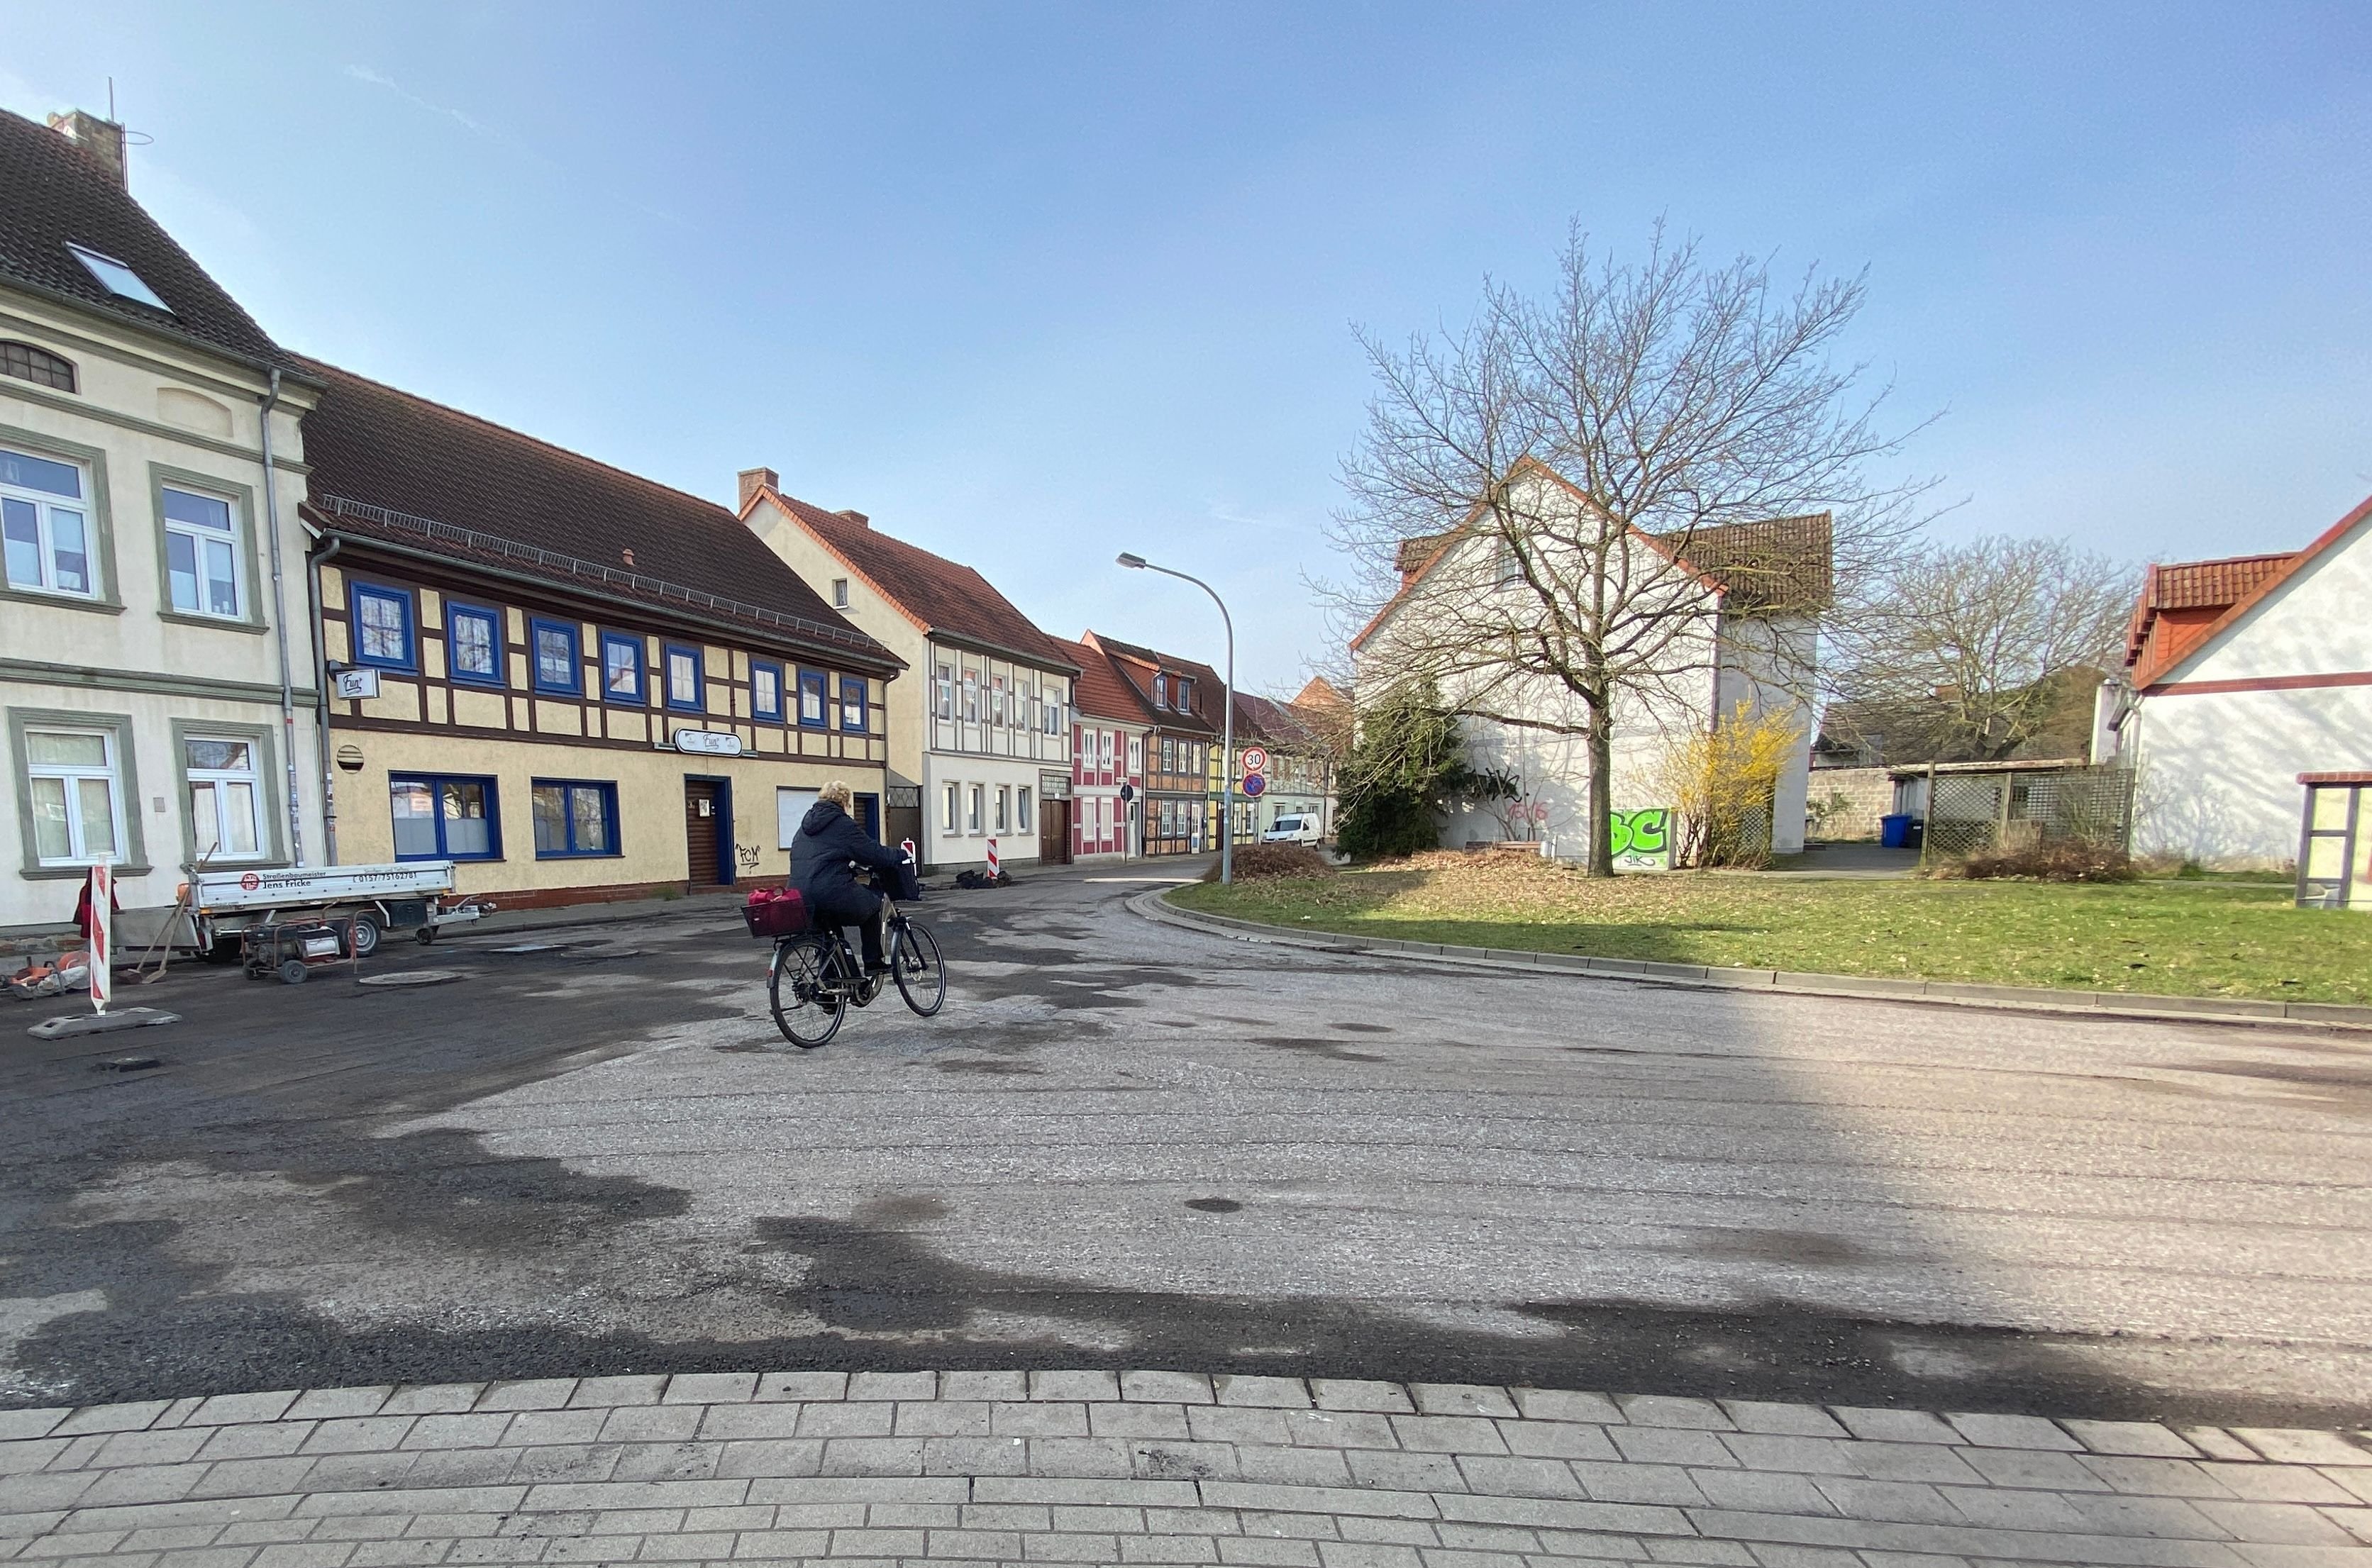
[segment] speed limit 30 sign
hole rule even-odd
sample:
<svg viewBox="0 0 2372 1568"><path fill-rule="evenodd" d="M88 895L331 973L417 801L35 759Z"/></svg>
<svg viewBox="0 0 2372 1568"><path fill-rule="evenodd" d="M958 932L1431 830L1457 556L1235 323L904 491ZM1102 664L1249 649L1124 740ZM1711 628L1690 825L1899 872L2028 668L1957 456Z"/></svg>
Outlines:
<svg viewBox="0 0 2372 1568"><path fill-rule="evenodd" d="M1248 774L1262 773L1267 772L1268 755L1263 748L1255 746L1245 749L1240 754L1241 771Z"/></svg>

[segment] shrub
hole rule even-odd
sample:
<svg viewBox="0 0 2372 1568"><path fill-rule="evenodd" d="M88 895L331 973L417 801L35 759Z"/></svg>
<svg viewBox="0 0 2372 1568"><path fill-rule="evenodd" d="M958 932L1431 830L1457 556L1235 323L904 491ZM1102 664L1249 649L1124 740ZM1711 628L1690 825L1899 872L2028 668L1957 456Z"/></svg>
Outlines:
<svg viewBox="0 0 2372 1568"><path fill-rule="evenodd" d="M2141 875L2124 850L2080 839L2060 839L2000 852L1982 853L1946 865L1936 874L1948 878L1987 879L2023 878L2072 883L2134 882Z"/></svg>
<svg viewBox="0 0 2372 1568"><path fill-rule="evenodd" d="M1255 843L1238 845L1233 854L1233 873L1238 881L1289 877L1303 877L1328 875L1334 869L1322 854L1308 845L1289 843ZM1202 876L1204 882L1216 882L1220 874L1216 862Z"/></svg>

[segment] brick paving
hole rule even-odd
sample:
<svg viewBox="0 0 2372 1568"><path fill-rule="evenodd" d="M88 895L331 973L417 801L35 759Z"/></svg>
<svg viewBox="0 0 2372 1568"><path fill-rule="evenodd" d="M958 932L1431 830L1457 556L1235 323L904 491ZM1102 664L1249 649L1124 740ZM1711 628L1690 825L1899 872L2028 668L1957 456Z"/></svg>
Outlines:
<svg viewBox="0 0 2372 1568"><path fill-rule="evenodd" d="M704 1374L285 1391L0 1413L0 1560L51 1565L87 1557L165 1568L331 1568L480 1562L757 1562L1296 1564L1308 1568L1479 1568L1551 1562L1869 1568L2108 1562L2148 1568L2356 1568L2372 1563L2372 1433L2194 1426L1443 1385L1108 1371Z"/></svg>

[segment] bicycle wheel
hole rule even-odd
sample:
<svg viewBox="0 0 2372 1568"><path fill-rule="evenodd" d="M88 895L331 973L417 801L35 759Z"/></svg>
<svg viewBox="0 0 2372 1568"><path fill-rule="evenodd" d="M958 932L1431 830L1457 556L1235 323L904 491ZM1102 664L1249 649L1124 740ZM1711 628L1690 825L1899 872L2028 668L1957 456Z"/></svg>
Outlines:
<svg viewBox="0 0 2372 1568"><path fill-rule="evenodd" d="M796 941L777 945L769 973L769 1000L773 1018L785 1039L805 1051L823 1046L836 1032L845 1013L844 1004L832 993L827 949L814 941Z"/></svg>
<svg viewBox="0 0 2372 1568"><path fill-rule="evenodd" d="M925 926L907 920L893 934L890 961L894 979L903 999L913 1013L925 1017L935 1016L944 1004L946 985L944 966L936 939Z"/></svg>

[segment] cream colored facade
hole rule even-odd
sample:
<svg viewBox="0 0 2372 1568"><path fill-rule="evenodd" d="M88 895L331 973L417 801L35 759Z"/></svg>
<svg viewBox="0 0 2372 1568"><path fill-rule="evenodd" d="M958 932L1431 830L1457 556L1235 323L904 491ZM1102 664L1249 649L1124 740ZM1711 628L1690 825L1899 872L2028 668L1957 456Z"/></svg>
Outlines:
<svg viewBox="0 0 2372 1568"><path fill-rule="evenodd" d="M892 685L889 709L889 788L913 791L914 815L899 820L914 837L920 861L935 869L984 865L992 838L1004 865L1038 861L1044 804L1051 797L1066 801L1071 779L1071 675L1017 654L930 631L890 596L897 585L876 585L763 495L746 510L745 521L763 542L808 583L828 593L834 609L907 663L908 672Z"/></svg>
<svg viewBox="0 0 2372 1568"><path fill-rule="evenodd" d="M458 859L457 885L517 907L783 878L788 868L788 834L821 784L842 779L879 811L890 745L885 703L899 683L702 628L668 629L664 612L622 602L591 607L552 584L457 575L455 565L380 553L351 540L321 567L322 639L331 663L364 668L354 639L356 587L405 597L416 642L413 670L378 669L377 697L333 701L330 729L335 759L337 849L341 863L386 862L420 849L398 842L398 813L415 793L458 780L488 809L487 855ZM607 791L608 842L556 849L539 840L539 791ZM498 617L503 645L500 684L454 679L448 653L456 607ZM529 667L536 626L573 628L579 665L576 694L540 691ZM627 699L606 690L609 648L630 645L640 657L640 692ZM698 708L670 704L670 656L697 655ZM822 724L802 723L800 673L822 677L828 700ZM694 839L701 798L713 801L716 861ZM692 749L730 737L739 755ZM771 689L777 715L762 712Z"/></svg>
<svg viewBox="0 0 2372 1568"><path fill-rule="evenodd" d="M320 864L323 852L299 504L306 491L299 421L313 399L309 387L284 378L276 404L268 370L0 284L0 343L26 344L73 366L73 389L0 374L0 452L35 460L0 475L0 493L24 507L59 506L87 524L89 592L61 591L19 552L0 593L0 703L7 726L9 775L0 792L0 840L12 862L0 885L0 929L65 923L88 861L104 854L117 867L125 940L144 939L171 903L202 840L220 839L216 866ZM167 491L224 508L237 601L222 615L175 598L167 564ZM268 499L277 503L282 581L274 587ZM237 764L227 774L191 776L192 760ZM268 480L262 448L268 416L273 464ZM58 469L63 464L83 494L65 497ZM282 710L284 672L293 691L293 713Z"/></svg>

